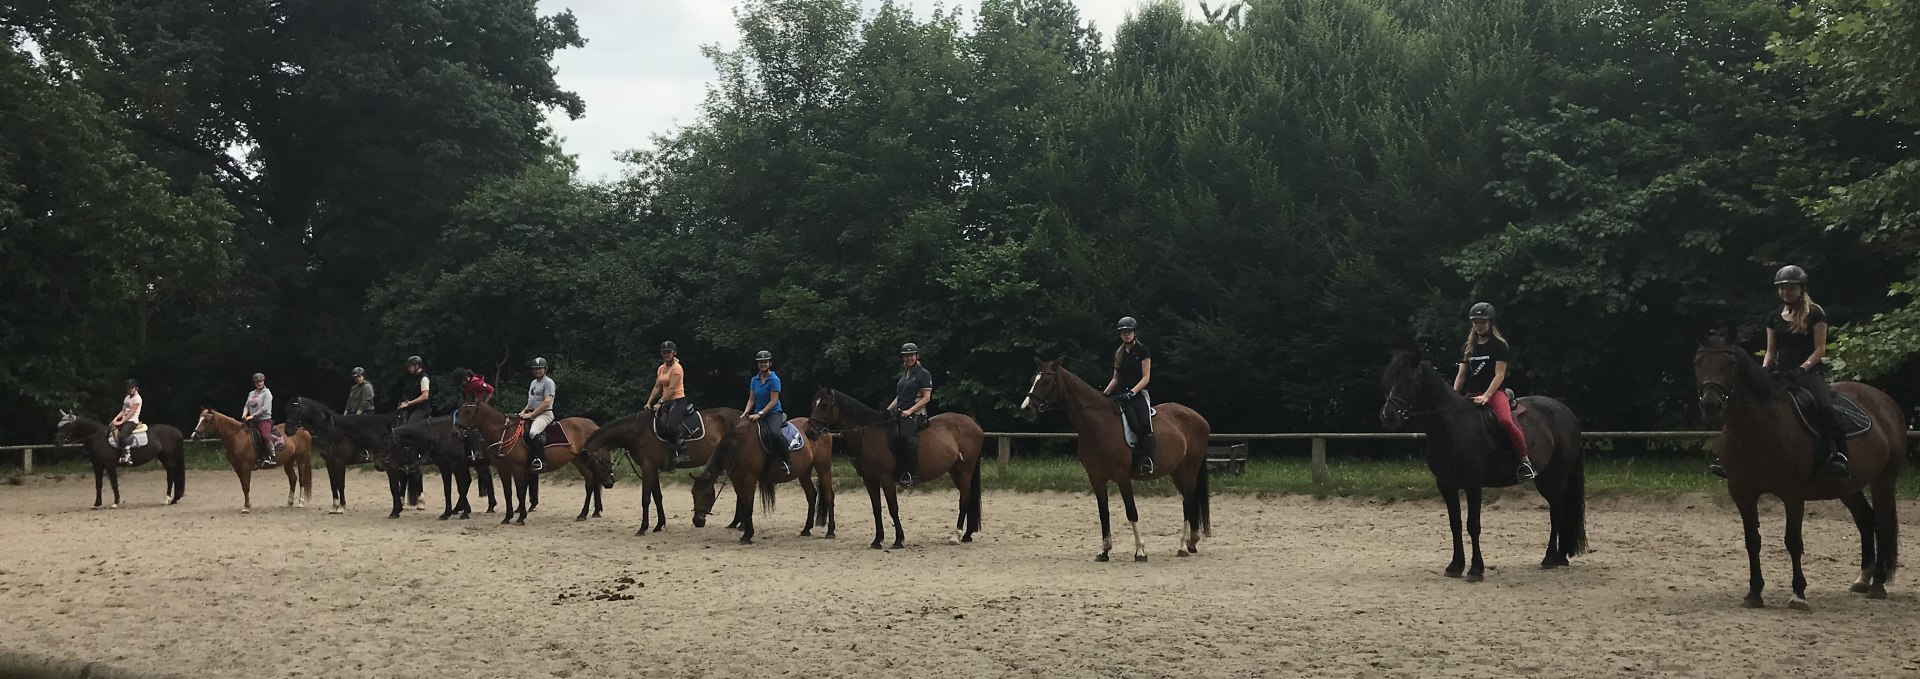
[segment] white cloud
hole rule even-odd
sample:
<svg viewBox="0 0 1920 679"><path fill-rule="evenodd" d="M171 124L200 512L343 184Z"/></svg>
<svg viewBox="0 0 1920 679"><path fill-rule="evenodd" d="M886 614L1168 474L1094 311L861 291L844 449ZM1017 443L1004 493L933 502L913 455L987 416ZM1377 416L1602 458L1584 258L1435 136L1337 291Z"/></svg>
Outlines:
<svg viewBox="0 0 1920 679"><path fill-rule="evenodd" d="M539 0L540 11L547 15L570 9L577 16L587 47L560 51L555 60L560 86L579 93L588 104L585 118L569 121L563 113L550 113L548 119L562 140L564 150L578 157L583 179L616 178L622 170L614 154L630 149L650 147L652 138L693 122L715 71L700 51L700 46L714 43L728 48L738 43L732 12L738 0ZM1109 42L1117 26L1145 0L1075 0L1084 20L1092 20ZM904 0L917 16L926 16L938 6L963 7L963 21L971 21L980 1ZM861 0L870 10L879 6L880 0Z"/></svg>

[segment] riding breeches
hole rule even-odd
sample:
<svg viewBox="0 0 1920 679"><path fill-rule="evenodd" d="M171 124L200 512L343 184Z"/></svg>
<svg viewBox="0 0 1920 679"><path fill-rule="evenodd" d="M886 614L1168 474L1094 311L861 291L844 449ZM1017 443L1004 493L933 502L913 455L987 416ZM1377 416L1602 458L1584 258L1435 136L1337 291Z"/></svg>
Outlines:
<svg viewBox="0 0 1920 679"><path fill-rule="evenodd" d="M1486 406L1507 435L1514 450L1522 460L1529 460L1529 447L1523 431L1518 425L1513 413L1510 401L1505 390L1496 390L1489 395Z"/></svg>
<svg viewBox="0 0 1920 679"><path fill-rule="evenodd" d="M130 450L132 447L132 437L139 422L130 420L120 424L116 432L117 441L121 450Z"/></svg>
<svg viewBox="0 0 1920 679"><path fill-rule="evenodd" d="M554 419L553 413L549 410L540 414L528 422L526 429L526 434L529 438L540 435L553 423Z"/></svg>
<svg viewBox="0 0 1920 679"><path fill-rule="evenodd" d="M771 458L785 459L787 451L787 444L781 433L787 423L787 417L784 412L775 412L763 415L757 424L763 448Z"/></svg>
<svg viewBox="0 0 1920 679"><path fill-rule="evenodd" d="M1844 433L1832 406L1832 388L1823 370L1802 371L1789 378L1790 383L1806 390L1814 402L1816 413L1812 418L1816 426L1822 429L1825 437L1839 445L1845 446Z"/></svg>
<svg viewBox="0 0 1920 679"><path fill-rule="evenodd" d="M1117 400L1116 403L1123 412L1128 426L1135 436L1136 441L1143 441L1153 434L1151 415L1151 404L1149 392L1144 391L1131 398Z"/></svg>
<svg viewBox="0 0 1920 679"><path fill-rule="evenodd" d="M889 445L896 458L897 471L919 473L918 446L918 434L925 427L926 419L922 416L899 417L890 422L888 430Z"/></svg>
<svg viewBox="0 0 1920 679"><path fill-rule="evenodd" d="M661 404L656 414L656 429L661 436L677 444L685 437L685 423L689 413L688 402L684 399L675 399Z"/></svg>

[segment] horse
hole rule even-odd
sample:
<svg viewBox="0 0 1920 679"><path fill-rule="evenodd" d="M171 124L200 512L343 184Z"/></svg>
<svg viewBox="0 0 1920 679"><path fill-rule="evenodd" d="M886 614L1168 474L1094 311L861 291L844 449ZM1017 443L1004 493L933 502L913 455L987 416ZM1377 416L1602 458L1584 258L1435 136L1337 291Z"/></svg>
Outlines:
<svg viewBox="0 0 1920 679"><path fill-rule="evenodd" d="M1518 486L1518 459L1486 408L1455 392L1447 378L1413 351L1396 351L1383 373L1382 388L1386 395L1379 417L1384 428L1395 431L1417 425L1426 435L1426 461L1448 510L1454 550L1444 575L1476 582L1485 579L1480 539L1483 488ZM1541 569L1569 566L1571 558L1587 551L1581 423L1563 402L1543 396L1525 396L1514 401L1517 421L1525 436L1536 473L1535 488L1549 505L1550 530ZM1464 491L1468 508L1467 530L1472 540L1472 567L1465 567L1462 550L1460 494Z"/></svg>
<svg viewBox="0 0 1920 679"><path fill-rule="evenodd" d="M531 472L521 427L485 402L467 401L460 405L462 423L472 423L490 443L489 457L501 481L506 511L502 524L524 525L529 506L528 497L531 492L537 503L538 475ZM581 447L598 427L587 418L571 417L554 421L550 426L559 428L568 440L547 445L542 453L547 471L556 470L572 462L579 471L586 491L582 509L576 520L586 520L591 506L593 517L600 516L603 508L601 490L615 485L609 455L579 455ZM518 492L519 510L516 519L514 506L516 488Z"/></svg>
<svg viewBox="0 0 1920 679"><path fill-rule="evenodd" d="M332 503L328 514L344 514L346 510L345 488L346 472L350 466L372 463L371 455L362 459L360 452L371 452L382 450L393 427L391 415L340 415L324 404L306 397L296 397L289 409L285 427L290 431L305 429L310 432L328 473ZM488 496L492 507L490 475L483 475L482 494Z"/></svg>
<svg viewBox="0 0 1920 679"><path fill-rule="evenodd" d="M244 423L203 406L194 433L195 438L209 436L219 439L225 445L227 460L239 479L243 492L243 515L251 512L250 493L251 477L256 468L256 445L253 439L254 433ZM312 439L310 432L302 430L286 435L284 425L277 425L276 429L285 437L285 447L280 458L280 465L285 471L289 485L288 507L304 508L311 495L312 473L311 457ZM296 497L298 489L304 489L304 496Z"/></svg>
<svg viewBox="0 0 1920 679"><path fill-rule="evenodd" d="M1741 516L1750 571L1749 590L1741 605L1748 608L1764 607L1757 505L1760 495L1771 494L1783 500L1786 521L1785 542L1792 564L1792 596L1788 607L1808 611L1802 567L1802 519L1806 501L1839 499L1850 512L1861 538L1860 574L1850 589L1874 599L1886 599L1886 586L1898 567L1898 529L1896 488L1908 451L1906 436L1908 424L1903 412L1885 392L1859 383L1842 382L1831 385L1835 394L1853 401L1869 416L1870 430L1849 442L1849 473L1844 479L1815 473L1821 442L1803 429L1789 399L1787 383L1775 377L1721 333L1713 333L1700 343L1693 360L1700 405L1709 420L1721 420L1721 429L1715 448L1727 478L1728 492Z"/></svg>
<svg viewBox="0 0 1920 679"><path fill-rule="evenodd" d="M1108 562L1113 544L1108 489L1110 483L1117 485L1134 539L1134 562L1147 562L1148 554L1137 524L1139 519L1133 491L1133 481L1170 477L1183 499L1183 528L1176 557L1195 555L1200 537L1211 535L1209 472L1206 462L1206 448L1211 435L1210 424L1193 410L1177 403L1155 403L1154 430L1158 445L1154 455L1156 469L1151 475L1135 476L1132 469L1132 452L1125 440L1124 422L1118 409L1106 395L1055 361L1036 361L1036 372L1020 408L1031 420L1049 408L1064 410L1077 434L1078 455L1097 501L1103 546L1095 561Z"/></svg>
<svg viewBox="0 0 1920 679"><path fill-rule="evenodd" d="M757 488L767 512L773 509L777 484L796 480L807 497L808 517L800 536L811 536L815 524L826 526L825 538L835 538L835 524L833 515L832 438L809 428L808 417L790 419L791 424L803 433L803 448L786 452L788 470L783 473L768 473L768 452L760 434L758 423L742 417L720 445L728 474L736 493L736 516L742 532L740 544L752 544L756 532L753 520L753 500ZM818 476L819 488L817 492L811 476Z"/></svg>
<svg viewBox="0 0 1920 679"><path fill-rule="evenodd" d="M660 478L661 470L668 468L669 446L653 431L654 413L642 412L621 417L595 431L582 447L582 452L606 457L613 448L626 450L641 480L643 493L642 520L636 536L664 530L666 520ZM698 412L703 424L703 437L686 443L688 459L672 469L702 468L742 416L740 410L722 407L705 409ZM714 482L697 482L692 490L695 508L692 520L695 527L703 527L717 497ZM649 518L649 510L658 508L657 524Z"/></svg>
<svg viewBox="0 0 1920 679"><path fill-rule="evenodd" d="M457 513L462 521L470 518L471 510L468 494L472 479L470 471L476 466L467 453L465 437L454 424L451 417L436 417L392 429L387 445L379 454L388 477L393 507L388 519L398 518L402 512L402 499L408 489L412 477L410 471L422 464L432 464L439 470L443 483L443 513L437 520L446 521ZM457 505L453 502L453 485L457 481L459 488L459 499ZM491 487L491 475L487 473L484 483ZM480 463L479 469L486 470L484 463Z"/></svg>
<svg viewBox="0 0 1920 679"><path fill-rule="evenodd" d="M876 536L869 548L882 549L886 527L881 514L882 493L895 528L893 548L905 548L904 533L898 511L896 462L886 440L884 415L843 393L823 386L817 390L812 406L809 434L837 433L846 441L856 470L866 486L876 526ZM931 418L920 433L917 478L929 479L940 474L949 475L959 493L958 517L949 544L969 543L981 526L981 451L985 436L980 426L969 415L945 413Z"/></svg>
<svg viewBox="0 0 1920 679"><path fill-rule="evenodd" d="M55 442L62 445L78 444L91 464L95 481L96 497L92 509L98 510L102 504L102 478L110 481L114 497L111 508L118 509L122 503L118 481L120 451L108 442L109 428L99 422L62 410L56 429ZM176 427L160 424L149 424L147 428L148 444L131 449L132 466L139 466L156 459L166 472L166 505L176 504L184 497L185 471L182 434Z"/></svg>

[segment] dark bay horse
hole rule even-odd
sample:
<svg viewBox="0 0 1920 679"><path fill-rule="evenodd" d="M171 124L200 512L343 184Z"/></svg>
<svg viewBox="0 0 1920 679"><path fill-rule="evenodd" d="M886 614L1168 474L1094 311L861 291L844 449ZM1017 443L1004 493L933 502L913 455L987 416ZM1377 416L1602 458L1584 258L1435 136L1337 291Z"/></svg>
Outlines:
<svg viewBox="0 0 1920 679"><path fill-rule="evenodd" d="M55 443L79 445L93 469L96 491L93 509L102 507L102 479L110 482L114 498L111 508L118 509L122 502L118 483L119 451L108 442L109 429L101 423L62 411L56 430ZM176 504L184 495L185 474L182 432L170 425L148 424L148 444L131 450L133 466L139 466L151 461L157 461L166 471L166 504Z"/></svg>
<svg viewBox="0 0 1920 679"><path fill-rule="evenodd" d="M1454 391L1446 378L1414 352L1395 352L1381 379L1386 401L1380 413L1382 425L1390 431L1415 426L1426 434L1426 460L1448 509L1454 552L1444 574L1477 583L1485 576L1480 544L1482 489L1518 485L1518 457L1492 423L1490 411ZM1570 565L1569 558L1587 551L1581 424L1569 407L1550 397L1530 396L1516 400L1517 420L1529 445L1530 459L1537 472L1536 489L1549 505L1550 533L1541 569ZM1472 567L1464 565L1461 526L1461 495L1464 490L1467 506L1467 530L1472 540Z"/></svg>
<svg viewBox="0 0 1920 679"><path fill-rule="evenodd" d="M449 417L435 417L392 429L388 447L376 454L383 457L382 464L388 475L392 506L389 518L398 518L402 513L402 500L410 486L411 470L421 464L432 464L439 470L443 483L443 513L437 519L445 521L457 514L460 520L470 519L471 507L468 497L475 462L470 461L464 436ZM457 481L459 493L457 505L453 499L454 485ZM483 480L488 486L492 484L490 474ZM483 461L477 469L488 470Z"/></svg>
<svg viewBox="0 0 1920 679"><path fill-rule="evenodd" d="M626 450L637 468L642 486L642 521L636 535L662 531L666 523L660 475L663 469L668 469L669 449L653 431L654 413L642 412L621 417L595 431L582 447L582 452L601 457L608 457L612 448ZM730 408L709 408L699 411L704 426L702 439L686 442L688 460L671 468L690 469L703 467L742 416L739 410ZM695 509L692 520L695 527L703 527L716 498L714 484L710 482L695 482L693 490ZM658 508L657 524L650 518L649 510Z"/></svg>
<svg viewBox="0 0 1920 679"><path fill-rule="evenodd" d="M378 451L387 445L387 439L393 427L393 417L389 415L340 415L324 404L306 397L296 397L289 408L285 426L290 431L303 429L311 432L316 450L327 468L332 502L329 514L344 514L346 510L345 482L348 469L353 466L372 463L371 453ZM482 493L490 498L489 511L492 511L491 474L483 474Z"/></svg>
<svg viewBox="0 0 1920 679"><path fill-rule="evenodd" d="M254 433L244 423L208 408L202 408L194 433L196 437L212 437L220 440L226 449L226 457L239 480L243 491L243 514L251 512L250 495L251 478L256 468L257 447L254 442ZM312 472L311 455L312 441L311 434L303 429L290 434L285 434L285 425L276 425L286 439L285 447L278 459L285 472L289 483L288 507L304 507L311 496ZM296 498L296 486L305 491L305 496Z"/></svg>
<svg viewBox="0 0 1920 679"><path fill-rule="evenodd" d="M1728 491L1741 516L1750 569L1750 587L1742 605L1752 608L1764 606L1757 505L1760 495L1771 494L1783 500L1786 523L1785 543L1792 563L1792 608L1808 610L1801 564L1803 511L1806 501L1839 499L1850 512L1861 537L1860 575L1850 589L1876 599L1887 598L1886 585L1898 567L1898 526L1896 488L1907 454L1907 419L1888 394L1860 383L1843 382L1832 385L1834 393L1854 401L1870 416L1871 430L1849 442L1849 475L1843 479L1815 474L1819 442L1803 429L1786 394L1786 385L1718 332L1700 344L1693 360L1701 406L1708 418L1723 420L1716 449L1728 481Z"/></svg>
<svg viewBox="0 0 1920 679"><path fill-rule="evenodd" d="M882 491L895 528L893 548L904 548L904 532L898 514L896 461L887 443L885 415L836 390L823 387L816 392L809 423L810 433L837 432L847 443L855 468L866 486L876 525L876 537L869 547L881 550L886 527L881 514ZM945 413L932 417L920 433L917 478L928 479L947 473L959 492L958 516L949 544L969 543L981 526L981 453L985 433L972 417L956 413Z"/></svg>
<svg viewBox="0 0 1920 679"><path fill-rule="evenodd" d="M1077 434L1078 454L1097 501L1102 535L1102 549L1095 561L1108 562L1112 544L1108 489L1110 483L1117 484L1134 540L1133 560L1148 561L1148 555L1137 524L1139 519L1133 492L1133 481L1170 477L1183 498L1184 527L1176 556L1197 555L1197 543L1203 534L1210 535L1210 494L1206 452L1211 433L1210 424L1193 410L1177 403L1154 403L1153 427L1158 444L1154 457L1157 471L1151 476L1137 477L1132 474L1132 452L1126 441L1120 411L1106 395L1054 361L1036 361L1036 371L1021 409L1031 418L1050 408L1064 410Z"/></svg>
<svg viewBox="0 0 1920 679"><path fill-rule="evenodd" d="M488 455L501 481L506 511L502 524L524 525L529 506L529 493L537 500L538 475L531 472L524 438L519 433L522 428L484 402L466 401L460 406L462 424L471 423L489 443ZM597 518L603 510L601 490L614 485L610 456L604 455L579 455L581 447L599 427L590 420L578 416L556 420L549 426L561 429L567 439L565 443L551 443L540 452L548 472L572 464L577 468L585 486L584 506L576 520L585 520L589 514ZM516 489L519 508L517 519L515 515Z"/></svg>
<svg viewBox="0 0 1920 679"><path fill-rule="evenodd" d="M756 533L753 518L753 501L757 490L768 512L773 509L777 484L796 480L805 494L808 506L807 521L800 535L811 536L814 525L825 525L827 538L835 537L833 512L832 437L809 428L809 418L800 417L789 420L803 435L805 442L800 450L786 451L787 470L769 473L766 445L761 440L758 423L742 418L721 445L727 472L736 493L736 516L742 532L740 544L751 544ZM819 485L817 491L813 479L817 476Z"/></svg>

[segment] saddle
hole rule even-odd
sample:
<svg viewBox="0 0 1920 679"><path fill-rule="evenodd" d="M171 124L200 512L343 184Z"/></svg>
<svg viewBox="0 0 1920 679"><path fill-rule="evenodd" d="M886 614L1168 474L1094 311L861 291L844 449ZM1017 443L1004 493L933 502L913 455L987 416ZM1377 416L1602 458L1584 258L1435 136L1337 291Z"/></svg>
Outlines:
<svg viewBox="0 0 1920 679"><path fill-rule="evenodd" d="M1872 426L1871 418L1857 403L1835 391L1831 400L1833 420L1838 424L1845 438L1857 438L1869 432ZM1820 437L1820 429L1816 424L1815 403L1811 394L1802 387L1790 387L1787 392L1793 404L1795 412L1804 430L1816 439Z"/></svg>
<svg viewBox="0 0 1920 679"><path fill-rule="evenodd" d="M561 446L569 445L569 440L563 428L557 419L543 431L547 438L546 447ZM519 440L525 437L527 421L512 416L505 441Z"/></svg>
<svg viewBox="0 0 1920 679"><path fill-rule="evenodd" d="M777 454L784 451L788 453L804 449L806 440L803 433L789 420L776 432L762 432L762 442L763 450L771 454Z"/></svg>
<svg viewBox="0 0 1920 679"><path fill-rule="evenodd" d="M284 450L286 446L286 436L268 437L268 442L274 452L279 452ZM259 448L261 435L256 427L250 425L246 427L253 441L255 448ZM140 442L140 435L136 433L135 438L136 445Z"/></svg>
<svg viewBox="0 0 1920 679"><path fill-rule="evenodd" d="M148 431L148 426L144 423L137 423L131 438L131 444L130 448L138 448L146 446L149 442ZM119 448L118 433L116 430L110 429L108 433L108 442L111 447Z"/></svg>
<svg viewBox="0 0 1920 679"><path fill-rule="evenodd" d="M705 431L705 423L704 418L690 402L687 406L688 412L682 423L682 431L683 435L680 440L685 443L691 443L704 439ZM672 439L664 435L660 428L664 412L656 412L650 419L650 428L657 439L663 442L672 443Z"/></svg>
<svg viewBox="0 0 1920 679"><path fill-rule="evenodd" d="M1125 408L1119 406L1119 402L1115 400L1115 405L1121 417L1121 426L1126 445L1130 448L1138 448L1137 438L1130 424L1129 414ZM1157 417L1157 408L1149 401L1148 407L1149 413L1149 421L1146 428L1149 432L1153 431L1152 419ZM1151 398L1147 396L1140 396L1136 398Z"/></svg>

